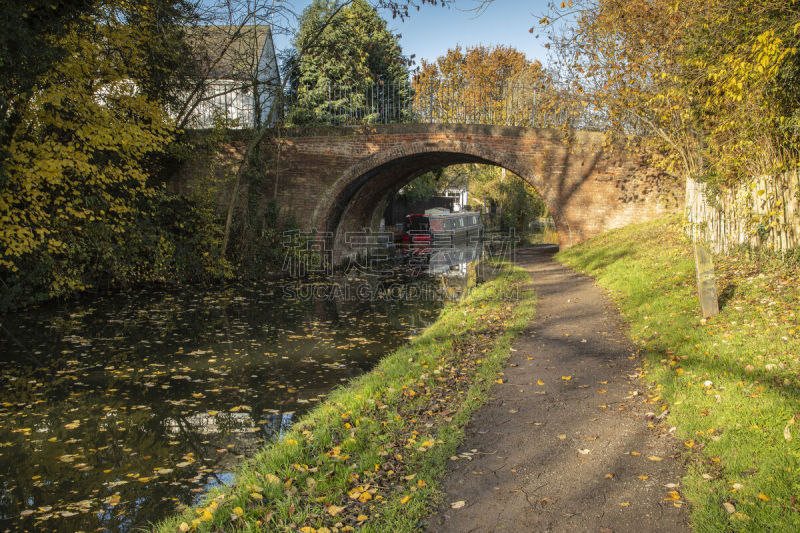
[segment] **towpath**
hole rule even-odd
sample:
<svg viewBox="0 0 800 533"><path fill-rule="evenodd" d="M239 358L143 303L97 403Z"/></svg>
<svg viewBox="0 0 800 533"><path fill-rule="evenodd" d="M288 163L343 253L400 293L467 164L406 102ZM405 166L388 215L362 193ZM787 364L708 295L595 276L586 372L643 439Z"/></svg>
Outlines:
<svg viewBox="0 0 800 533"><path fill-rule="evenodd" d="M439 510L427 521L427 530L434 532L637 532L689 532L686 506L680 481L682 467L679 457L681 444L648 412L661 413L660 402L647 403L646 387L639 379L640 363L618 312L591 279L555 262L550 255L530 248L517 252L517 262L531 273L532 285L538 296L537 318L517 340L502 383L494 387L492 399L476 413L467 428L467 437L445 480L446 499Z"/></svg>

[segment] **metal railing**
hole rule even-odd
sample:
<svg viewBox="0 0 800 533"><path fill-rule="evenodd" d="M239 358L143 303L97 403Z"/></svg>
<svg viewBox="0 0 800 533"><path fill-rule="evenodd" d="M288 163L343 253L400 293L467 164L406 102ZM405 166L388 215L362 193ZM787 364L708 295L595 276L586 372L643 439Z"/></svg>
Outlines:
<svg viewBox="0 0 800 533"><path fill-rule="evenodd" d="M608 126L607 114L593 106L588 98L553 89L547 90L520 84L465 84L409 82L391 83L378 82L366 84L320 84L289 89L281 97L280 122L288 126L307 125L349 125L411 123L446 124L475 124L603 130ZM214 82L206 89L206 97L195 110L190 122L193 127L210 127L222 119L229 127L240 128L254 127L255 119L255 108L252 91L238 89L226 82ZM272 97L261 105L267 115Z"/></svg>
<svg viewBox="0 0 800 533"><path fill-rule="evenodd" d="M340 125L405 123L480 124L537 127L565 127L588 130L603 130L607 124L605 113L593 107L588 98L574 96L562 91L542 89L520 84L462 84L403 82L394 84L378 82L373 84L349 85L326 84L295 89L284 95L283 121L289 125L321 124Z"/></svg>

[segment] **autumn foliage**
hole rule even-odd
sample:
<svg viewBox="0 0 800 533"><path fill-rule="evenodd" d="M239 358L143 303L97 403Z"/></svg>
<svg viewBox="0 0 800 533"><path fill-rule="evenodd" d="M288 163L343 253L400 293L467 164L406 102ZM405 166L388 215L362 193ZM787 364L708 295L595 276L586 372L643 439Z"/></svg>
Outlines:
<svg viewBox="0 0 800 533"><path fill-rule="evenodd" d="M797 165L800 128L800 57L797 53L800 7L794 2L775 0L723 0L679 1L666 3L643 0L589 0L561 3L539 21L549 35L557 70L570 73L572 90L590 95L594 105L605 110L616 133L653 135L666 157L661 161L669 170L721 185L737 182L750 175L772 173Z"/></svg>

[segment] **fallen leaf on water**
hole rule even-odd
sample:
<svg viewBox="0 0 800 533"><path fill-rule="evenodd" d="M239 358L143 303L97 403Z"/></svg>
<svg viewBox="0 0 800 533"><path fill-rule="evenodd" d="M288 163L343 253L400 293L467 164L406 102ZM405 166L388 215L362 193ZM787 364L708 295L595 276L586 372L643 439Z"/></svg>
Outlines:
<svg viewBox="0 0 800 533"><path fill-rule="evenodd" d="M458 501L454 502L453 501L450 505L452 509L459 509L464 507L465 505L465 501L461 500Z"/></svg>

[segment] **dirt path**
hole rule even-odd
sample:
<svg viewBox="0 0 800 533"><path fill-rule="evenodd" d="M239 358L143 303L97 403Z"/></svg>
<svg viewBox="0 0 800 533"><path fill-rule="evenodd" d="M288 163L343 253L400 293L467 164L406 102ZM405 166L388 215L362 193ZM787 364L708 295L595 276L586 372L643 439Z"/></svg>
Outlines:
<svg viewBox="0 0 800 533"><path fill-rule="evenodd" d="M445 481L446 499L441 509L427 521L428 531L457 533L502 531L523 532L688 532L686 506L675 507L670 491L678 490L678 506L684 502L679 482L681 466L677 457L680 444L661 427L648 428L647 411L660 412L660 404L645 405L644 385L636 377L639 358L631 359L636 350L623 332L619 314L590 279L556 263L548 255L528 249L517 252L517 262L529 270L538 299L538 317L518 339L502 384L496 386L491 401L475 414L467 429L467 438Z"/></svg>

